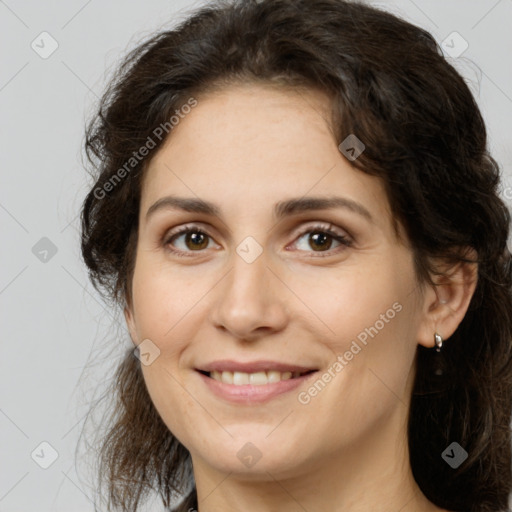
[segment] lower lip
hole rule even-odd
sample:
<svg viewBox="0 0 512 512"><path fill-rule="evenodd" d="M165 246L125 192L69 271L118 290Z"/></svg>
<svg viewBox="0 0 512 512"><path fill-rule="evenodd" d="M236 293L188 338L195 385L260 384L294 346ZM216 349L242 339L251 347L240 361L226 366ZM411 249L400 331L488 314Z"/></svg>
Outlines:
<svg viewBox="0 0 512 512"><path fill-rule="evenodd" d="M260 403L265 402L277 396L291 391L297 388L307 380L317 373L317 370L308 374L302 376L264 385L253 385L249 384L243 385L238 385L228 384L218 381L199 372L197 372L203 381L214 394L219 397L235 403Z"/></svg>

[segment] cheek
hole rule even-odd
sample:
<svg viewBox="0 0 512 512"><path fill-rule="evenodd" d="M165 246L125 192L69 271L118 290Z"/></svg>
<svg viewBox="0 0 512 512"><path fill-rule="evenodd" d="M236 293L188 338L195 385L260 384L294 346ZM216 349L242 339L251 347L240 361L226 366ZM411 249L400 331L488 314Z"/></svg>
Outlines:
<svg viewBox="0 0 512 512"><path fill-rule="evenodd" d="M180 380L176 373L165 360L164 357L160 357L150 366L143 366L142 371L146 386L152 403L165 424L169 430L180 442L186 446L190 446L190 426L198 423L198 405L191 394L186 391L186 387Z"/></svg>
<svg viewBox="0 0 512 512"><path fill-rule="evenodd" d="M152 402L166 425L180 441L187 439L186 426L192 423L191 411L195 411L197 406L190 394L186 392L179 370L180 357L187 348L191 338L190 326L198 323L194 316L200 308L194 308L201 295L201 289L185 284L183 277L172 273L156 261L142 262L135 270L133 282L133 298L137 333L140 341L148 339L153 343L156 356L150 364L141 366L144 379Z"/></svg>
<svg viewBox="0 0 512 512"><path fill-rule="evenodd" d="M396 402L396 396L404 396L417 345L414 333L416 318L414 302L415 279L412 268L404 264L395 266L382 260L380 267L366 268L363 274L353 269L329 281L329 287L313 294L310 287L308 293L308 304L313 311L318 312L321 320L329 329L327 336L319 338L333 353L333 365L336 360L341 364L334 368L335 377L329 393L329 399L335 400L342 395L351 405L350 410L359 412L362 425L374 414L389 407L390 401ZM326 331L322 324L322 332Z"/></svg>
<svg viewBox="0 0 512 512"><path fill-rule="evenodd" d="M197 282L187 283L182 274L174 273L160 263L149 260L141 263L135 270L133 281L133 299L137 331L140 339L149 338L159 345L165 344L168 339L180 340L179 332L184 320L188 320L193 314L194 305L199 299L202 294Z"/></svg>
<svg viewBox="0 0 512 512"><path fill-rule="evenodd" d="M404 318L409 315L409 310L403 306L410 301L410 291L414 286L412 276L405 270L397 272L391 265L384 273L385 262L381 267L372 269L367 267L362 271L350 269L337 275L330 275L326 286L314 287L306 281L302 282L301 289L297 289L297 294L307 298L307 304L312 311L316 313L320 324L329 330L329 341L333 349L344 351L352 340L358 339L364 343L365 339L372 337L368 332L374 335L397 333Z"/></svg>

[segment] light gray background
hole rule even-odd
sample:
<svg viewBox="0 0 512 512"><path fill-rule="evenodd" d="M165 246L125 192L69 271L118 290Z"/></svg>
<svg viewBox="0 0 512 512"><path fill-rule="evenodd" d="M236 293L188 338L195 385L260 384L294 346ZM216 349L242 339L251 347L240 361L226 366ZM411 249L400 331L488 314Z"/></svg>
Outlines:
<svg viewBox="0 0 512 512"><path fill-rule="evenodd" d="M83 0L45 2L0 0L0 49L1 166L0 217L2 229L2 255L0 281L0 305L2 314L0 372L1 385L0 408L1 449L0 454L0 512L93 511L90 499L94 492L75 471L74 452L92 390L109 379L123 347L131 346L121 317L107 308L93 290L79 256L79 208L89 185L81 160L84 120L88 117L110 74L122 55L154 31L184 18L188 10L205 2L150 0L134 2ZM456 30L470 45L454 62L461 73L467 78L487 121L491 151L506 173L503 195L512 202L512 0L400 0L374 3L430 30L440 43ZM58 452L58 457L48 469L42 469L30 455L45 440ZM33 40L42 47L39 35L45 30L58 42L58 49L45 60L30 47ZM55 245L58 252L43 263L31 249L45 236ZM41 461L51 453L44 447L38 449ZM91 371L81 374L88 360Z"/></svg>

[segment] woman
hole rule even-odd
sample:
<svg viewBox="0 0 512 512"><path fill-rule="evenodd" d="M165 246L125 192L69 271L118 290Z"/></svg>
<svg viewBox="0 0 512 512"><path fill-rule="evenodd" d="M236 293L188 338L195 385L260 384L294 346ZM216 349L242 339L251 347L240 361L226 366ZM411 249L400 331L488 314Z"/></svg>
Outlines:
<svg viewBox="0 0 512 512"><path fill-rule="evenodd" d="M445 59L430 34L390 14L357 3L340 0L276 0L215 3L200 9L176 29L156 34L125 59L88 128L86 148L97 173L82 210L82 250L93 284L122 307L133 345L116 373L117 400L111 427L101 446L100 483L108 485L109 508L134 511L152 488L160 494L165 506L177 511L261 510L494 511L506 510L511 486L512 323L511 255L506 245L511 216L498 194L500 168L488 153L484 121L464 80ZM176 493L185 498L176 506Z"/></svg>

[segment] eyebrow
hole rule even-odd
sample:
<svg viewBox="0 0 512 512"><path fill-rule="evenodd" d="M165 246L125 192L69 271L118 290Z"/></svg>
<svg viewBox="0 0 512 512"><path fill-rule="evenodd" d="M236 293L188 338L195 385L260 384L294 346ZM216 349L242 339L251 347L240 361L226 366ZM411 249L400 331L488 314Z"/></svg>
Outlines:
<svg viewBox="0 0 512 512"><path fill-rule="evenodd" d="M338 208L343 208L351 211L363 217L373 224L375 221L370 213L362 204L347 198L336 196L331 197L308 197L294 198L276 203L274 210L274 217L278 220L294 214L325 209L330 210ZM196 198L186 198L174 196L166 196L157 200L148 210L146 214L146 223L155 212L160 210L171 209L179 209L187 212L198 213L221 217L221 211L219 207L211 202Z"/></svg>

